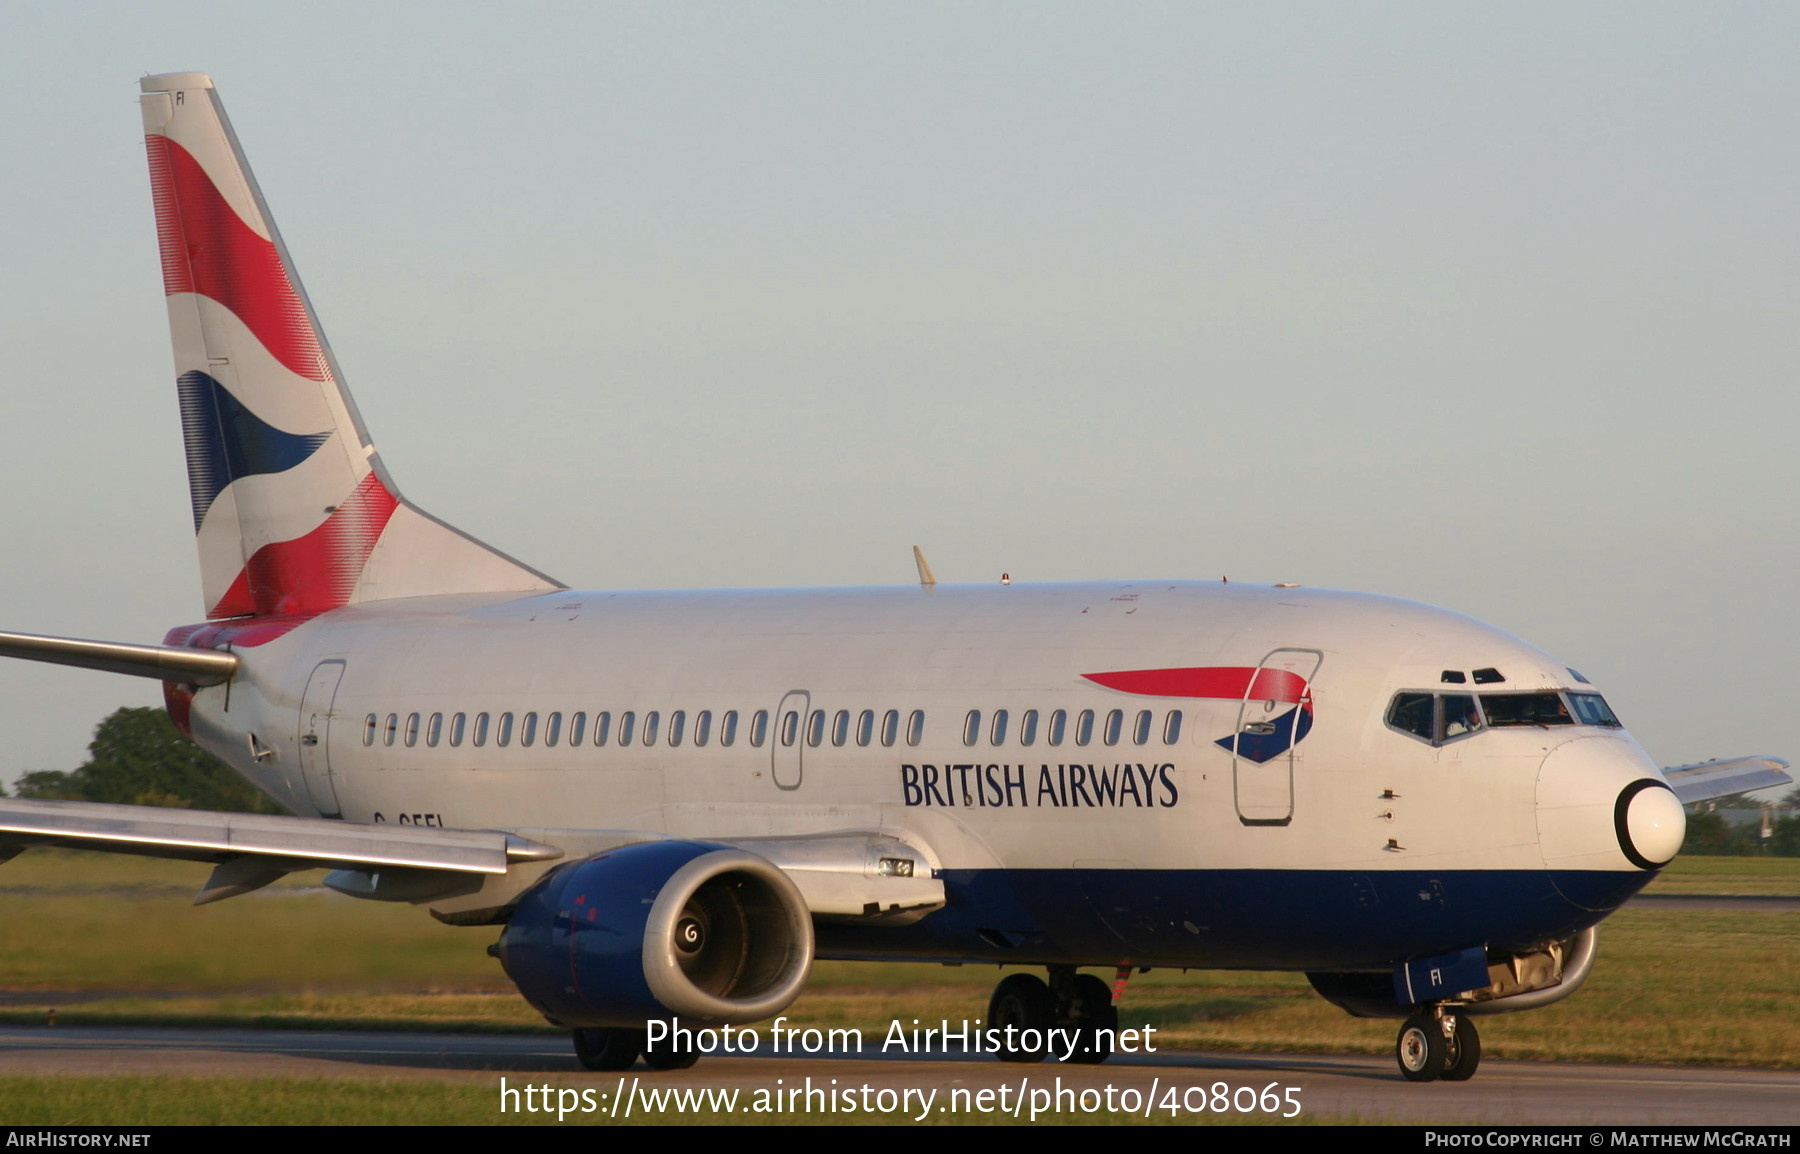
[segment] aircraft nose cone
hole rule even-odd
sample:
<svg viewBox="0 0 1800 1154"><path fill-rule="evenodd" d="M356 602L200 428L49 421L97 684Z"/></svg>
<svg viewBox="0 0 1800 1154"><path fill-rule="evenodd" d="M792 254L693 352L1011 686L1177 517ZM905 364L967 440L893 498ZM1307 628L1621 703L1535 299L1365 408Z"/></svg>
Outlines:
<svg viewBox="0 0 1800 1154"><path fill-rule="evenodd" d="M1621 848L1628 859L1642 869L1659 869L1676 857L1685 837L1685 811L1673 791L1659 781L1640 779L1622 790L1615 805L1615 829Z"/></svg>
<svg viewBox="0 0 1800 1154"><path fill-rule="evenodd" d="M1685 833L1685 816L1678 800L1664 783L1655 767L1630 738L1598 735L1573 739L1551 749L1541 764L1537 786L1537 822L1546 867L1553 871L1637 871L1658 869L1674 857Z"/></svg>

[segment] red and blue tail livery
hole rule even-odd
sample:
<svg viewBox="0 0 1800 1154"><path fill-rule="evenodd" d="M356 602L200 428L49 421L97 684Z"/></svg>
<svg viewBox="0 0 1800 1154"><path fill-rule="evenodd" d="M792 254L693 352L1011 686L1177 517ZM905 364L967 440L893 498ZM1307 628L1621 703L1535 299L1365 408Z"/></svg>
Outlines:
<svg viewBox="0 0 1800 1154"><path fill-rule="evenodd" d="M189 73L144 78L141 101L206 611L210 619L279 617L295 621L360 601L444 592L531 592L559 588L557 583L411 507L388 478L341 382L333 357L208 77Z"/></svg>

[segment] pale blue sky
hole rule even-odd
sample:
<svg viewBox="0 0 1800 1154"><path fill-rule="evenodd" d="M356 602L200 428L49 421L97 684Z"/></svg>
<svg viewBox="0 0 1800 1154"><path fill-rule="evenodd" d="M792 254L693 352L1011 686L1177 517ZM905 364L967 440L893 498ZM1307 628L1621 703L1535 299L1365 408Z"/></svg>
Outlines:
<svg viewBox="0 0 1800 1154"><path fill-rule="evenodd" d="M150 642L201 613L134 83L142 72L212 72L382 453L410 498L526 561L580 587L892 583L911 579L910 544L923 544L941 580L1190 577L1299 582L1415 597L1477 615L1551 650L1598 682L1632 730L1664 764L1739 753L1800 754L1777 641L1796 635L1796 347L1800 9L1781 5L597 4L0 5L0 120L6 453L0 628ZM152 682L0 662L0 776L78 764L95 721L117 705L155 702Z"/></svg>

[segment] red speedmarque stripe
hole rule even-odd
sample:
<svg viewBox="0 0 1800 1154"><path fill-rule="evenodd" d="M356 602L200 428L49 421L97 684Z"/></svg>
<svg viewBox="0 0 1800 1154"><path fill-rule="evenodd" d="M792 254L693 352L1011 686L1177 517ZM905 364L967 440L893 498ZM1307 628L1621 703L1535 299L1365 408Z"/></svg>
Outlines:
<svg viewBox="0 0 1800 1154"><path fill-rule="evenodd" d="M317 335L273 244L244 223L191 154L167 137L151 134L146 139L166 294L193 292L215 299L239 318L278 361L297 374L322 382L330 379Z"/></svg>
<svg viewBox="0 0 1800 1154"><path fill-rule="evenodd" d="M298 617L327 611L347 604L369 556L399 503L371 472L354 493L314 530L294 540L270 543L257 550L210 615L215 618L253 615L257 617Z"/></svg>
<svg viewBox="0 0 1800 1154"><path fill-rule="evenodd" d="M1305 697L1308 684L1303 677L1285 670L1245 667L1195 667L1109 672L1082 675L1087 679L1108 688L1136 695L1230 699L1274 700L1287 703L1301 703Z"/></svg>

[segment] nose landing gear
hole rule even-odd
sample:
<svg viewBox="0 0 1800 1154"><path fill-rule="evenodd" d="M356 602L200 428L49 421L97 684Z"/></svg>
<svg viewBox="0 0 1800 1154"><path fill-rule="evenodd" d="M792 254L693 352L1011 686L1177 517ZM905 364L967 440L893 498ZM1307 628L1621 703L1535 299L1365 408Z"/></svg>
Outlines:
<svg viewBox="0 0 1800 1154"><path fill-rule="evenodd" d="M1471 1078L1480 1063L1481 1046L1478 1032L1473 1021L1465 1015L1453 1013L1444 1006L1438 1005L1408 1018L1400 1029L1396 1042L1396 1058L1402 1073L1408 1081L1425 1082L1434 1080L1461 1081Z"/></svg>

